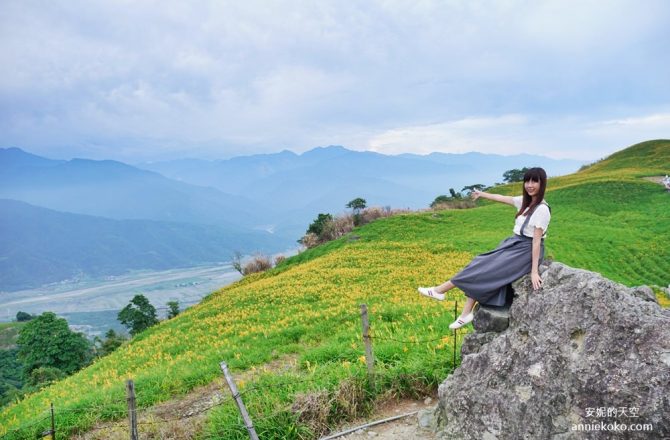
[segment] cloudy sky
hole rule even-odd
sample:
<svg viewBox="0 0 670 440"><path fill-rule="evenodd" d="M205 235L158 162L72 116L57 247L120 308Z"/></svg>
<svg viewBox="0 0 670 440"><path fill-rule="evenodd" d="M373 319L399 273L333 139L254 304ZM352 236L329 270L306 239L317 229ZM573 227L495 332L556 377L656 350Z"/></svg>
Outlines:
<svg viewBox="0 0 670 440"><path fill-rule="evenodd" d="M468 151L542 154L557 158L596 159L639 141L670 137L670 2L663 0L541 0L275 1L69 0L65 1L1 0L0 9L0 147L16 146L51 158L109 158L133 162L184 157L219 158L289 149L299 153L317 146L336 145L391 154Z"/></svg>

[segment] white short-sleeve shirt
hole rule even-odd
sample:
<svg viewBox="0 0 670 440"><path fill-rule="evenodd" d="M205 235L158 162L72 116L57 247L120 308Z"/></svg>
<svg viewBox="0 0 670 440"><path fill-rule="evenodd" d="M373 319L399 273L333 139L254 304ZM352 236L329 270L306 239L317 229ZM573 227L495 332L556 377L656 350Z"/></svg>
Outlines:
<svg viewBox="0 0 670 440"><path fill-rule="evenodd" d="M527 225L522 234L520 231L521 227L526 219L526 215L521 215L516 218L513 232L519 235L524 235L528 237L533 237L535 227L543 228L543 239L546 235L551 216L550 210L546 204L543 203L536 207ZM523 198L522 196L513 197L514 206L518 209L520 209L522 204Z"/></svg>

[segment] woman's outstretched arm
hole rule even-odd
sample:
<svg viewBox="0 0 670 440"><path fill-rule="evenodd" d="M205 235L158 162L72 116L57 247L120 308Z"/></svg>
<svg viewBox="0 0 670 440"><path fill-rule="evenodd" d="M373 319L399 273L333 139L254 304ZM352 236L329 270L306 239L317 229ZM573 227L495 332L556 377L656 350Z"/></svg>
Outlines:
<svg viewBox="0 0 670 440"><path fill-rule="evenodd" d="M531 279L534 291L541 287L543 281L539 274L539 264L541 244L542 237L544 233L543 228L535 227L533 236L532 247L532 256Z"/></svg>
<svg viewBox="0 0 670 440"><path fill-rule="evenodd" d="M487 193L482 191L473 190L471 194L471 198L476 201L480 197L490 200L515 206L514 205L513 197Z"/></svg>

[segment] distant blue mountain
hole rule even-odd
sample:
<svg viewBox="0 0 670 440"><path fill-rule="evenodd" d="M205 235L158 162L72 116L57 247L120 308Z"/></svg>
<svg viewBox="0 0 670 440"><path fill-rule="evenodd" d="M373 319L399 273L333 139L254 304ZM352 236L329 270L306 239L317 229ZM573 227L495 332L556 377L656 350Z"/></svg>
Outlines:
<svg viewBox="0 0 670 440"><path fill-rule="evenodd" d="M250 253L262 249L268 252L286 250L286 243L277 237L267 233L225 228L217 226L138 220L114 220L91 216L59 212L12 200L0 200L0 291L9 291L37 287L44 284L77 277L95 277L122 274L130 270L147 269L159 270L229 261L235 251Z"/></svg>
<svg viewBox="0 0 670 440"><path fill-rule="evenodd" d="M211 187L201 187L167 178L155 172L140 169L115 161L98 161L79 159L67 161L54 161L29 154L18 149L0 149L0 198L13 199L56 210L74 213L100 216L115 219L143 219L253 228L266 223L268 213L248 199L237 195L232 195Z"/></svg>
<svg viewBox="0 0 670 440"><path fill-rule="evenodd" d="M138 167L155 171L174 179L199 185L214 187L226 192L247 198L275 212L276 229L299 235L319 212L339 213L345 210L346 203L357 197L364 197L369 205L386 206L397 208L426 208L438 195L449 194L450 187L459 192L464 186L479 183L489 185L502 181L502 174L509 169L536 166L543 166L551 176L572 173L584 163L572 160L557 160L539 156L524 155L506 156L476 153L456 154L435 153L427 155L404 154L393 156L370 152L352 151L340 146L316 148L299 155L288 151L272 154L255 155L215 161L196 160L159 162L138 164Z"/></svg>

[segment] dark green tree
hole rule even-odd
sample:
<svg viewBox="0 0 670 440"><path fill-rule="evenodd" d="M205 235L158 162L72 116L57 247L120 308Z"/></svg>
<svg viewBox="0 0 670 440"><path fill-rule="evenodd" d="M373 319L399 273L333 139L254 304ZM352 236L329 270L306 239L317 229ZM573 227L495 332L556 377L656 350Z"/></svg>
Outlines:
<svg viewBox="0 0 670 440"><path fill-rule="evenodd" d="M34 316L26 312L20 311L16 313L16 320L19 322L24 322L29 321L34 318Z"/></svg>
<svg viewBox="0 0 670 440"><path fill-rule="evenodd" d="M117 319L128 328L131 335L134 335L158 323L157 315L155 308L144 295L141 294L134 296L130 303L119 312Z"/></svg>
<svg viewBox="0 0 670 440"><path fill-rule="evenodd" d="M92 356L91 345L83 334L71 331L66 320L58 317L53 312L47 312L28 322L20 331L17 343L19 349L18 358L24 365L24 377L29 377L33 370L42 367L50 367L58 369L67 375L71 374L83 367L89 362Z"/></svg>
<svg viewBox="0 0 670 440"><path fill-rule="evenodd" d="M366 200L362 198L357 198L352 200L345 206L348 208L352 209L354 214L354 215L359 214L361 210L366 208Z"/></svg>
<svg viewBox="0 0 670 440"><path fill-rule="evenodd" d="M11 348L9 349L0 349L0 407L10 402L20 395L20 390L24 384L23 369L23 365L18 359L18 348Z"/></svg>
<svg viewBox="0 0 670 440"><path fill-rule="evenodd" d="M503 180L508 183L517 182L522 181L525 173L528 169L526 166L521 169L514 169L508 170L503 173Z"/></svg>
<svg viewBox="0 0 670 440"><path fill-rule="evenodd" d="M461 194L456 192L453 188L450 188L449 190L452 200L457 200L462 198L462 196Z"/></svg>
<svg viewBox="0 0 670 440"><path fill-rule="evenodd" d="M365 209L366 205L366 200L361 198L357 198L350 201L345 207L352 209L353 213L353 221L356 226L360 225L361 221L361 213L360 215L361 210Z"/></svg>
<svg viewBox="0 0 670 440"><path fill-rule="evenodd" d="M483 191L486 189L486 186L482 184L473 184L475 185L471 185L463 187L461 191L466 193L469 194L474 190Z"/></svg>
<svg viewBox="0 0 670 440"><path fill-rule="evenodd" d="M334 220L331 214L319 213L316 219L312 222L307 230L307 234L312 233L320 237L323 232L325 224Z"/></svg>
<svg viewBox="0 0 670 440"><path fill-rule="evenodd" d="M0 381L0 407L8 404L13 401L17 400L21 394L21 391L17 387L10 383L6 381Z"/></svg>
<svg viewBox="0 0 670 440"><path fill-rule="evenodd" d="M96 344L98 351L98 356L103 356L107 355L111 353L121 346L127 339L127 337L121 334L117 334L112 328L105 333L105 340L96 337Z"/></svg>
<svg viewBox="0 0 670 440"><path fill-rule="evenodd" d="M167 319L171 319L177 316L180 312L179 306L179 302L176 300L172 300L174 301L169 301L167 302L168 310Z"/></svg>

